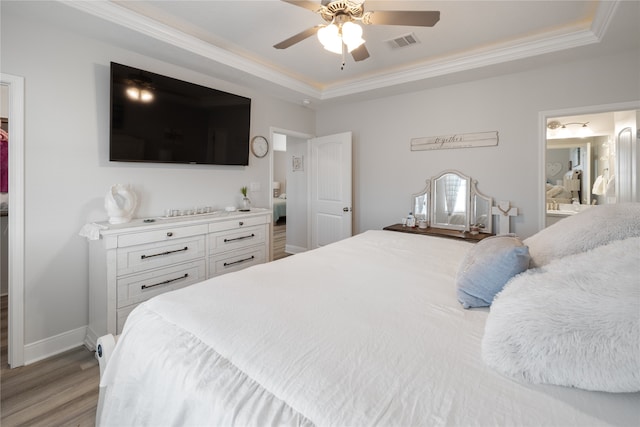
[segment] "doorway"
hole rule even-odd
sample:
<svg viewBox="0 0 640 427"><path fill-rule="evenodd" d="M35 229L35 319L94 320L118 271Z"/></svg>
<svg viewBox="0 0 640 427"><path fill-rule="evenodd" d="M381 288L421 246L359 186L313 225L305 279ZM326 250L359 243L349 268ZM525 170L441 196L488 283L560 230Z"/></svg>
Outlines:
<svg viewBox="0 0 640 427"><path fill-rule="evenodd" d="M540 230L558 221L569 215L594 205L615 203L623 201L637 201L638 176L637 169L640 154L634 144L627 147L620 145L617 136L621 129L631 128L635 131L640 123L640 102L631 102L545 112L540 114L541 124L540 148L541 152L539 205L541 209ZM620 189L634 188L626 193L632 197L620 198ZM621 170L621 162L631 166Z"/></svg>
<svg viewBox="0 0 640 427"><path fill-rule="evenodd" d="M7 238L8 256L8 363L13 368L24 365L24 217L25 213L24 206L24 78L2 73L0 77L0 85L5 87L7 100L8 132L10 137L8 189L11 199L8 204L8 234Z"/></svg>
<svg viewBox="0 0 640 427"><path fill-rule="evenodd" d="M272 252L274 260L309 250L308 215L308 169L305 164L308 160L308 140L314 136L289 130L271 128L271 139L273 146L271 161L271 198L270 205L273 210L273 217Z"/></svg>

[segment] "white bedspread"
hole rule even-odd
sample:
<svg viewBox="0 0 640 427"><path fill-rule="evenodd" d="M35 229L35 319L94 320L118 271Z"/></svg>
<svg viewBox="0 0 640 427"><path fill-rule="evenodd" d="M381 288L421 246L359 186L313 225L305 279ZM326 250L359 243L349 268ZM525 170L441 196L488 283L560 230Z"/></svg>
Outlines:
<svg viewBox="0 0 640 427"><path fill-rule="evenodd" d="M505 378L487 368L481 361L480 346L487 310L464 310L456 300L454 278L459 262L470 246L468 242L385 231L371 231L322 248L226 275L162 295L142 304L130 315L101 383L106 397L98 420L101 425L320 425L355 426L426 425L628 425L640 422L639 395L598 393L560 387L524 385Z"/></svg>

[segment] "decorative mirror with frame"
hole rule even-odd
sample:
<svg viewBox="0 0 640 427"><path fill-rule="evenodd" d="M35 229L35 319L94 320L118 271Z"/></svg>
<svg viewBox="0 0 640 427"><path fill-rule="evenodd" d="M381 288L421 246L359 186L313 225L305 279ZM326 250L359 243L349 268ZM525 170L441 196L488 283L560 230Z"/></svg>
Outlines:
<svg viewBox="0 0 640 427"><path fill-rule="evenodd" d="M455 170L446 170L427 180L425 188L420 192L412 195L411 210L417 220L426 220L430 227L462 231L470 231L471 227L477 228L480 233L492 233L492 212L493 200L479 192L477 188L477 181Z"/></svg>

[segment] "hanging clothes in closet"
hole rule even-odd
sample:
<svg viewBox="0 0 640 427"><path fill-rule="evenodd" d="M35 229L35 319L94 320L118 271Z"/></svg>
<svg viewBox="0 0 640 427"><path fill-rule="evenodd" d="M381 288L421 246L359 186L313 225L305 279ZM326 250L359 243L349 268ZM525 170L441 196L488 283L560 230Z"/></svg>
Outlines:
<svg viewBox="0 0 640 427"><path fill-rule="evenodd" d="M8 193L8 153L9 135L4 129L0 129L0 193Z"/></svg>

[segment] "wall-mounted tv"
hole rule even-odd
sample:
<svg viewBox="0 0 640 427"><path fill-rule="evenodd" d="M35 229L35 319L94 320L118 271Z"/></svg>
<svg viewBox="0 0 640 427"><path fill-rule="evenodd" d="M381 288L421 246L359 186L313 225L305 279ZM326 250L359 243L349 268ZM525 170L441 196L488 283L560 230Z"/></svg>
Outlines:
<svg viewBox="0 0 640 427"><path fill-rule="evenodd" d="M111 66L110 161L225 165L248 165L250 130L251 99L112 62Z"/></svg>

